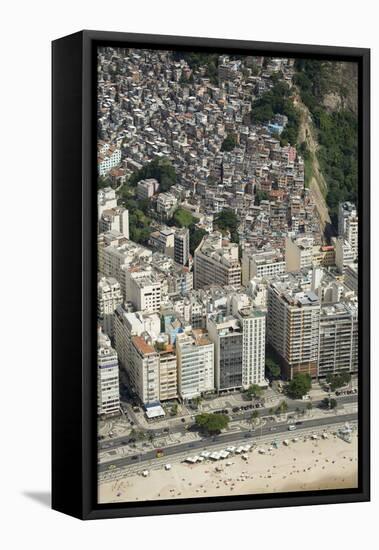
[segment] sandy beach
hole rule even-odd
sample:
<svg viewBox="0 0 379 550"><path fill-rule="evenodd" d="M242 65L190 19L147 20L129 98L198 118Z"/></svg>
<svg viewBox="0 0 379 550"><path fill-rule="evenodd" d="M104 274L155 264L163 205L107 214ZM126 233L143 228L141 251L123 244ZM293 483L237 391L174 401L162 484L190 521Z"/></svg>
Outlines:
<svg viewBox="0 0 379 550"><path fill-rule="evenodd" d="M150 470L148 476L144 477L139 473L114 481L99 483L99 503L154 500L161 499L202 497L207 496L223 496L233 494L249 494L328 489L357 487L357 433L353 433L352 443L347 443L334 435L327 439L290 441L289 446L280 445L278 449L267 450L268 444L260 446L266 449L266 454L261 454L255 449L247 453L247 460L236 454L225 460L216 462L206 462L199 464L172 463L172 470L166 471L163 465L158 469Z"/></svg>

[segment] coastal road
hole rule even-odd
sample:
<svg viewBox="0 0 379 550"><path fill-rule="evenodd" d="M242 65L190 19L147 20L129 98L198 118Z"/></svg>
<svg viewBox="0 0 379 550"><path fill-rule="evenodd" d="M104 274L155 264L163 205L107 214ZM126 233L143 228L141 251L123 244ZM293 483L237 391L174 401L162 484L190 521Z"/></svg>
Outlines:
<svg viewBox="0 0 379 550"><path fill-rule="evenodd" d="M265 426L256 429L223 434L213 437L204 438L200 440L188 443L179 444L164 448L164 456L166 457L187 452L192 455L197 449L208 449L213 446L228 445L236 441L246 438L253 438L271 434L274 436L285 433L291 433L292 437L295 432L288 432L288 423L286 422L270 426ZM103 463L98 465L98 473L104 472L115 467L120 468L131 465L149 461L156 458L156 449L142 454L138 454L139 461L130 457L122 457L115 459L110 462ZM351 414L335 415L328 417L301 421L300 429L316 428L340 423L353 421L357 420L357 413L349 413Z"/></svg>
<svg viewBox="0 0 379 550"><path fill-rule="evenodd" d="M98 450L111 450L128 444L129 436L123 436L110 440L98 442ZM253 409L239 413L233 413L229 416L232 417L231 422L244 420L250 418L253 410L258 410L261 417L270 416L269 411L271 407L265 408ZM301 406L306 407L307 401L294 401L296 402L287 401L288 405L288 413L295 412L296 408L300 408ZM357 402L357 394L346 396L336 397L338 404L350 403ZM173 427L168 431L172 435L176 433L185 433L185 429L183 425ZM164 435L163 429L155 429L152 428L149 430L154 432L155 436ZM312 401L314 409L320 404L322 400Z"/></svg>

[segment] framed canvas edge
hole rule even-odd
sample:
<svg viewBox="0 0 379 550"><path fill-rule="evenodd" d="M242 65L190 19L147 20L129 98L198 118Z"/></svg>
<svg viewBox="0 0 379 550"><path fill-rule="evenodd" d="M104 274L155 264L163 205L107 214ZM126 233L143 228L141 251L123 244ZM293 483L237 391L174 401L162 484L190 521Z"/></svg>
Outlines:
<svg viewBox="0 0 379 550"><path fill-rule="evenodd" d="M82 444L80 463L82 477L80 513L60 510L83 519L95 519L155 515L221 511L291 506L316 505L370 501L370 249L370 69L370 49L247 41L224 39L184 37L91 31L81 31L82 45L82 163L75 168L81 173L82 198L82 272L78 281L82 290L82 330L80 383L82 388L81 417L77 419L81 426ZM354 60L360 65L360 129L362 190L359 209L360 217L360 286L359 290L360 318L360 357L359 424L360 488L351 490L267 495L252 495L248 498L236 497L227 501L214 497L200 501L194 498L185 502L175 501L169 503L157 501L141 503L137 506L129 503L104 505L96 505L96 489L94 485L97 475L96 462L96 450L97 446L95 397L96 371L92 369L96 319L92 313L96 298L93 287L94 267L96 261L94 241L96 236L94 214L96 206L96 195L93 191L94 167L93 161L96 149L95 121L96 111L94 81L95 49L100 42L123 42L126 46L131 45L166 47L212 48L261 51L268 54L273 52L297 56L316 56Z"/></svg>

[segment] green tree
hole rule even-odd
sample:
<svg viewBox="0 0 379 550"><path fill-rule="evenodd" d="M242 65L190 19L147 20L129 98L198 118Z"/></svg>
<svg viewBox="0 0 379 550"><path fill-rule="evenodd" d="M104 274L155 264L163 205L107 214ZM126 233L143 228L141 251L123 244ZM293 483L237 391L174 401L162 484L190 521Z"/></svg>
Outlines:
<svg viewBox="0 0 379 550"><path fill-rule="evenodd" d="M226 138L223 141L221 147L221 151L229 152L233 150L236 147L237 143L236 138L234 134L227 134Z"/></svg>
<svg viewBox="0 0 379 550"><path fill-rule="evenodd" d="M254 410L250 418L250 422L252 425L256 425L260 416L260 414L258 410Z"/></svg>
<svg viewBox="0 0 379 550"><path fill-rule="evenodd" d="M193 255L196 249L199 245L201 242L203 238L207 233L205 230L197 228L194 224L193 224L189 226L190 236L189 234L190 242L190 253Z"/></svg>
<svg viewBox="0 0 379 550"><path fill-rule="evenodd" d="M140 180L148 178L154 178L159 182L160 186L159 190L162 192L168 191L172 185L176 183L177 178L175 170L170 161L170 160L164 157L158 157L146 164L139 170L133 173L130 177L128 183L135 187Z"/></svg>
<svg viewBox="0 0 379 550"><path fill-rule="evenodd" d="M170 411L170 415L172 416L176 416L178 413L178 405L179 404L175 403L171 406Z"/></svg>
<svg viewBox="0 0 379 550"><path fill-rule="evenodd" d="M236 232L239 224L239 218L231 208L224 209L216 215L214 220L214 224L217 228L223 232L229 230L232 234L232 232Z"/></svg>
<svg viewBox="0 0 379 550"><path fill-rule="evenodd" d="M113 187L111 178L105 176L98 176L97 181L97 187L98 189L102 189L108 187Z"/></svg>
<svg viewBox="0 0 379 550"><path fill-rule="evenodd" d="M255 194L254 204L257 206L259 206L262 200L268 200L269 198L269 197L268 193L259 189L256 189Z"/></svg>
<svg viewBox="0 0 379 550"><path fill-rule="evenodd" d="M286 401L284 400L282 400L280 404L277 406L276 410L276 414L282 414L286 413L288 409L288 405Z"/></svg>
<svg viewBox="0 0 379 550"><path fill-rule="evenodd" d="M335 409L337 406L337 399L327 397L323 399L320 404L321 408L330 409Z"/></svg>
<svg viewBox="0 0 379 550"><path fill-rule="evenodd" d="M221 430L227 428L229 422L229 418L227 415L219 413L203 413L195 416L195 421L200 430L204 431L210 434L220 433Z"/></svg>
<svg viewBox="0 0 379 550"><path fill-rule="evenodd" d="M287 384L286 389L287 393L291 398L295 399L299 399L308 393L312 386L311 378L309 374L305 373L298 373L294 375L292 380Z"/></svg>
<svg viewBox="0 0 379 550"><path fill-rule="evenodd" d="M195 219L190 212L179 207L175 212L173 217L173 221L176 226L183 227L188 227L194 223Z"/></svg>
<svg viewBox="0 0 379 550"><path fill-rule="evenodd" d="M351 379L351 374L347 372L341 372L343 373L335 374L331 374L327 375L326 380L326 381L330 386L331 391L333 391L350 383Z"/></svg>
<svg viewBox="0 0 379 550"><path fill-rule="evenodd" d="M279 364L272 358L270 357L266 357L265 363L266 375L269 380L271 380L276 379L280 377L281 371Z"/></svg>
<svg viewBox="0 0 379 550"><path fill-rule="evenodd" d="M262 396L263 392L263 389L259 386L256 384L251 384L246 391L246 394L250 399L254 397L254 398L258 398Z"/></svg>

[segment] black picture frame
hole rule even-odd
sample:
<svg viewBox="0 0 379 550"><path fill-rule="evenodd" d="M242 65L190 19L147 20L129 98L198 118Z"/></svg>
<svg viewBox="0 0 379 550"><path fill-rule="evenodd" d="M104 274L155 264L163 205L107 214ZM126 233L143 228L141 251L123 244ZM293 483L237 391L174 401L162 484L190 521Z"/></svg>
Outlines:
<svg viewBox="0 0 379 550"><path fill-rule="evenodd" d="M81 519L115 518L120 517L324 504L368 501L370 497L370 121L370 49L200 38L134 34L85 30L52 42L52 123L53 193L52 202L53 222L52 277L53 281L52 300L52 508ZM96 504L97 462L96 410L96 198L96 48L100 45L113 45L129 47L229 52L325 59L356 61L359 67L359 222L359 369L359 487L355 489L328 490L246 496L219 497L102 505Z"/></svg>

